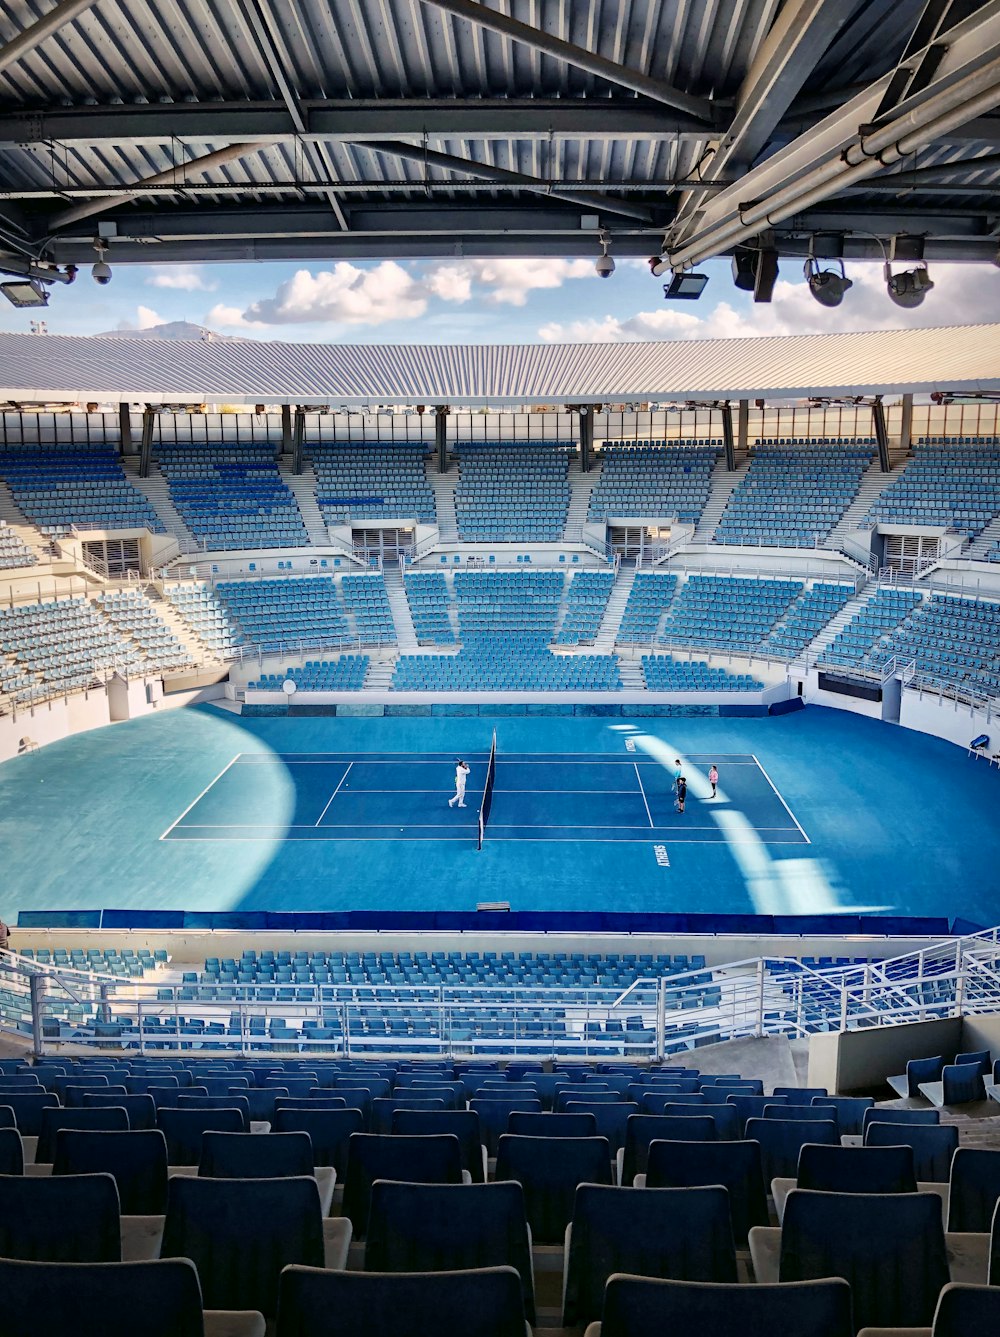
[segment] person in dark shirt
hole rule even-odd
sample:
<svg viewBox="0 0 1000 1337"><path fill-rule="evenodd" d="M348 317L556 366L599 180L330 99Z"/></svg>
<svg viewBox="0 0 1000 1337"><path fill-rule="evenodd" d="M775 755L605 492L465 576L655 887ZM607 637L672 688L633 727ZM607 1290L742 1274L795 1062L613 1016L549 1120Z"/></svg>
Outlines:
<svg viewBox="0 0 1000 1337"><path fill-rule="evenodd" d="M685 806L687 791L687 784L685 776L681 775L677 782L677 811L682 814L685 810Z"/></svg>

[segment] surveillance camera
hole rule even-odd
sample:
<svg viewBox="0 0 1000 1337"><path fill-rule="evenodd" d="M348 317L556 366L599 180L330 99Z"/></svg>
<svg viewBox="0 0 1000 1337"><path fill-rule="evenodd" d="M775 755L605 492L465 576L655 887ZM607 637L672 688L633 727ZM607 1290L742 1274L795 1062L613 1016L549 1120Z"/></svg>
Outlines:
<svg viewBox="0 0 1000 1337"><path fill-rule="evenodd" d="M613 258L606 254L602 254L597 260L595 264L596 273L602 278L608 278L615 272L615 262Z"/></svg>
<svg viewBox="0 0 1000 1337"><path fill-rule="evenodd" d="M934 284L925 268L918 268L893 275L888 264L885 265L885 278L889 297L897 305L906 309L912 309L921 305L927 292L934 288Z"/></svg>
<svg viewBox="0 0 1000 1337"><path fill-rule="evenodd" d="M99 260L92 267L92 276L95 282L104 287L112 281L112 270L110 265L103 260Z"/></svg>

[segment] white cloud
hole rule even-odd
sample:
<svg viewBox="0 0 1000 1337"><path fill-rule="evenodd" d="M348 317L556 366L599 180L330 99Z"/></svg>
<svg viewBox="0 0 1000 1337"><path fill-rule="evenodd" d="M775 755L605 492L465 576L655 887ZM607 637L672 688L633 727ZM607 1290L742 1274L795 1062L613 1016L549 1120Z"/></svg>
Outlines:
<svg viewBox="0 0 1000 1337"><path fill-rule="evenodd" d="M307 270L300 270L278 287L274 297L253 302L242 315L251 323L273 325L312 322L375 325L394 320L414 319L424 314L428 300L422 288L406 270L393 261L384 261L370 269L361 269L347 262L338 262L333 268L314 275Z"/></svg>
<svg viewBox="0 0 1000 1337"><path fill-rule="evenodd" d="M698 307L682 309L672 303L655 309L640 311L626 318L609 315L601 319L548 323L539 328L538 335L544 342L576 342L734 338L813 333L849 332L993 322L1000 307L1000 271L981 265L938 264L929 266L935 286L918 309L905 310L892 303L886 292L881 265L857 265L847 270L853 284L839 308L827 309L815 302L804 282L778 279L771 304L750 305L749 309L725 299L706 309L704 298ZM786 261L786 269L796 265Z"/></svg>
<svg viewBox="0 0 1000 1337"><path fill-rule="evenodd" d="M218 327L244 329L258 329L264 327L264 322L247 320L241 308L220 303L214 306L206 315L203 323L209 327Z"/></svg>
<svg viewBox="0 0 1000 1337"><path fill-rule="evenodd" d="M473 275L469 265L447 263L433 267L425 274L424 283L429 292L443 301L461 303L468 301L472 294L472 283Z"/></svg>
<svg viewBox="0 0 1000 1337"><path fill-rule="evenodd" d="M476 281L489 289L485 299L493 303L525 306L530 292L543 289L558 289L566 280L596 278L593 261L586 259L567 260L562 259L502 258L467 262L470 273Z"/></svg>
<svg viewBox="0 0 1000 1337"><path fill-rule="evenodd" d="M219 287L217 282L207 280L198 268L190 265L158 266L152 276L146 280L147 285L164 289L187 291L214 291Z"/></svg>
<svg viewBox="0 0 1000 1337"><path fill-rule="evenodd" d="M124 328L136 328L140 330L150 329L164 323L164 319L155 310L143 305L139 305L136 310L136 321L132 324L125 325Z"/></svg>

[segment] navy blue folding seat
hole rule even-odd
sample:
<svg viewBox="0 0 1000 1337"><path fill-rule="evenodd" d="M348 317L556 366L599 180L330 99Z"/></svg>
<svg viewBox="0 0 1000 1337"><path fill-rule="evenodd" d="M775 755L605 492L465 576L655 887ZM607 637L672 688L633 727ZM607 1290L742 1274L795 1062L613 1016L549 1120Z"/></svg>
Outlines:
<svg viewBox="0 0 1000 1337"><path fill-rule="evenodd" d="M179 1089L179 1083L176 1074L158 1074L153 1076L143 1075L129 1076L124 1079L124 1085L127 1094L131 1095L148 1094L151 1087L161 1088L166 1087L174 1087Z"/></svg>
<svg viewBox="0 0 1000 1337"><path fill-rule="evenodd" d="M85 1105L87 1095L95 1092L113 1094L124 1096L126 1092L124 1085L120 1084L97 1086L89 1082L84 1083L72 1084L65 1088L62 1095L63 1104L65 1108L79 1108Z"/></svg>
<svg viewBox="0 0 1000 1337"><path fill-rule="evenodd" d="M288 1087L288 1095L292 1097L297 1096L301 1098L309 1096L314 1099L344 1099L346 1108L360 1109L366 1121L366 1126L370 1126L374 1098L366 1086L343 1087L317 1092L316 1087L310 1086L308 1091L301 1090L286 1082L281 1083Z"/></svg>
<svg viewBox="0 0 1000 1337"><path fill-rule="evenodd" d="M409 1110L446 1112L444 1101L439 1098L424 1099L418 1096L407 1094L385 1098L378 1098L373 1101L371 1118L369 1126L371 1132L375 1134L386 1135L392 1131L393 1114L399 1110ZM417 1090L420 1088L410 1088L407 1090Z"/></svg>
<svg viewBox="0 0 1000 1337"><path fill-rule="evenodd" d="M735 1140L740 1136L740 1127L738 1114L735 1108L728 1104L716 1104L706 1102L692 1109L688 1106L667 1103L657 1112L669 1117L688 1117L711 1118L715 1126L715 1134L718 1139Z"/></svg>
<svg viewBox="0 0 1000 1337"><path fill-rule="evenodd" d="M982 1067L979 1062L968 1061L944 1066L941 1075L941 1104L946 1107L954 1105L965 1104L983 1100L985 1096ZM925 1095L929 1084L924 1083Z"/></svg>
<svg viewBox="0 0 1000 1337"><path fill-rule="evenodd" d="M983 1050L956 1054L953 1065L967 1065L974 1066L982 1076L988 1076L991 1071L992 1058L989 1050Z"/></svg>
<svg viewBox="0 0 1000 1337"><path fill-rule="evenodd" d="M839 1134L834 1121L804 1121L755 1118L748 1120L745 1137L760 1142L763 1174L767 1187L774 1178L792 1178L796 1176L800 1151L803 1146L810 1143L839 1145Z"/></svg>
<svg viewBox="0 0 1000 1337"><path fill-rule="evenodd" d="M954 1125L932 1126L910 1126L873 1122L866 1127L864 1138L864 1147L908 1146L913 1149L916 1180L923 1182L949 1182L952 1159L959 1142L958 1128Z"/></svg>
<svg viewBox="0 0 1000 1337"><path fill-rule="evenodd" d="M506 1131L513 1134L540 1137L583 1137L597 1135L597 1121L591 1113L544 1113L524 1111L514 1111L509 1116Z"/></svg>
<svg viewBox="0 0 1000 1337"><path fill-rule="evenodd" d="M335 1272L294 1266L286 1269L282 1276L277 1337L361 1337L426 1337L433 1333L461 1333L463 1337L525 1337L525 1319L519 1274L512 1268L494 1268L471 1271L410 1273Z"/></svg>
<svg viewBox="0 0 1000 1337"><path fill-rule="evenodd" d="M759 1079L727 1078L708 1079L702 1078L700 1084L700 1090L711 1098L713 1092L718 1092L720 1100L726 1094L764 1095L763 1081Z"/></svg>
<svg viewBox="0 0 1000 1337"><path fill-rule="evenodd" d="M243 1118L244 1131L250 1132L250 1112L248 1099L244 1094L210 1095L192 1095L181 1091L169 1108L210 1110L231 1109L239 1110Z"/></svg>
<svg viewBox="0 0 1000 1337"><path fill-rule="evenodd" d="M321 1096L305 1097L291 1096L282 1093L281 1088L277 1088L274 1100L274 1113L281 1109L322 1110L342 1110L354 1107L361 1115L365 1123L370 1113L355 1106L349 1106L344 1096L328 1093Z"/></svg>
<svg viewBox="0 0 1000 1337"><path fill-rule="evenodd" d="M244 1179L255 1178L276 1178L313 1175L315 1171L311 1140L305 1132L273 1133L263 1138L248 1133L207 1131L203 1134L199 1173L201 1177Z"/></svg>
<svg viewBox="0 0 1000 1337"><path fill-rule="evenodd" d="M569 1103L574 1102L585 1101L592 1105L598 1103L618 1103L620 1097L614 1091L580 1087L560 1087L556 1093L553 1108L555 1112L565 1112Z"/></svg>
<svg viewBox="0 0 1000 1337"><path fill-rule="evenodd" d="M584 1182L577 1190L569 1240L562 1326L586 1325L600 1318L606 1281L614 1273L727 1283L736 1282L736 1260L728 1194L721 1186L657 1190L606 1188Z"/></svg>
<svg viewBox="0 0 1000 1337"><path fill-rule="evenodd" d="M768 1224L767 1191L763 1177L759 1143L752 1141L679 1142L673 1141L653 1141L648 1148L645 1187L650 1188L682 1188L721 1185L728 1190L734 1238L738 1247L745 1248L750 1227Z"/></svg>
<svg viewBox="0 0 1000 1337"><path fill-rule="evenodd" d="M954 1152L951 1163L948 1214L948 1230L958 1232L990 1232L997 1202L1000 1198L1000 1150L959 1146Z"/></svg>
<svg viewBox="0 0 1000 1337"><path fill-rule="evenodd" d="M646 1173L648 1149L653 1140L694 1141L716 1141L714 1123L708 1118L647 1115L632 1115L627 1122L625 1143L621 1157L620 1184L630 1187L636 1174Z"/></svg>
<svg viewBox="0 0 1000 1337"><path fill-rule="evenodd" d="M350 1109L319 1109L282 1108L276 1110L272 1124L272 1133L305 1132L311 1137L314 1163L318 1166L333 1166L337 1173L338 1180L342 1180L346 1172L350 1137L365 1130L361 1111Z"/></svg>
<svg viewBox="0 0 1000 1337"><path fill-rule="evenodd" d="M825 1097L829 1094L826 1088L820 1088L777 1086L773 1090L773 1094L777 1096L785 1096L790 1105L810 1105L814 1097Z"/></svg>
<svg viewBox="0 0 1000 1337"><path fill-rule="evenodd" d="M51 1262L111 1262L121 1260L120 1213L119 1200L114 1178L107 1174L90 1174L59 1178L40 1176L12 1176L0 1179L0 1257ZM0 1315L0 1331L5 1331L4 1318Z"/></svg>
<svg viewBox="0 0 1000 1337"><path fill-rule="evenodd" d="M176 1108L164 1107L157 1111L158 1126L164 1134L167 1145L168 1163L172 1166L196 1166L200 1163L203 1134L208 1131L231 1132L245 1132L244 1112L234 1108L216 1109Z"/></svg>
<svg viewBox="0 0 1000 1337"><path fill-rule="evenodd" d="M364 1237L367 1228L371 1187L377 1178L414 1183L462 1184L461 1153L458 1139L455 1135L410 1136L355 1133L351 1136L344 1185L343 1212L352 1222L355 1238Z"/></svg>
<svg viewBox="0 0 1000 1337"><path fill-rule="evenodd" d="M535 1322L532 1258L522 1185L513 1181L470 1186L415 1184L379 1181L372 1186L371 1205L365 1249L365 1270L379 1272L421 1272L513 1265L521 1279L525 1312L528 1322Z"/></svg>
<svg viewBox="0 0 1000 1337"><path fill-rule="evenodd" d="M606 1138L536 1138L505 1134L498 1146L495 1181L516 1180L524 1189L526 1212L533 1240L538 1243L560 1243L572 1215L576 1189L580 1183L612 1184L610 1148Z"/></svg>
<svg viewBox="0 0 1000 1337"><path fill-rule="evenodd" d="M169 1181L160 1257L190 1258L197 1268L205 1306L209 1309L256 1309L269 1319L276 1315L278 1286L282 1269L289 1264L324 1266L324 1239L319 1190L314 1179L306 1177L271 1179L225 1179L173 1176Z"/></svg>
<svg viewBox="0 0 1000 1337"><path fill-rule="evenodd" d="M644 1114L662 1115L667 1105L672 1105L677 1110L684 1108L692 1115L697 1114L707 1101L701 1093L689 1094L678 1092L665 1092L656 1088L645 1088L639 1098L640 1112Z"/></svg>
<svg viewBox="0 0 1000 1337"><path fill-rule="evenodd" d="M495 1156L500 1137L507 1132L509 1115L514 1111L541 1112L541 1102L536 1098L521 1097L509 1098L483 1098L478 1096L469 1101L469 1107L477 1112L480 1118L483 1141L491 1158Z"/></svg>
<svg viewBox="0 0 1000 1337"><path fill-rule="evenodd" d="M907 1061L905 1074L898 1077L891 1077L887 1079L892 1087L902 1098L912 1098L921 1096L920 1083L939 1081L944 1063L943 1055Z"/></svg>
<svg viewBox="0 0 1000 1337"><path fill-rule="evenodd" d="M53 1078L49 1085L49 1090L56 1094L62 1104L66 1104L65 1092L68 1085L83 1086L91 1090L105 1089L110 1085L108 1075L93 1073L88 1076L78 1071L69 1073L65 1076Z"/></svg>
<svg viewBox="0 0 1000 1337"><path fill-rule="evenodd" d="M940 1121L940 1112L936 1109L912 1109L875 1106L864 1113L862 1123L862 1133L873 1122L925 1125L938 1125Z"/></svg>
<svg viewBox="0 0 1000 1337"><path fill-rule="evenodd" d="M841 1135L859 1135L863 1133L863 1122L865 1111L874 1107L874 1100L870 1097L814 1097L812 1104L813 1108L825 1109L830 1108L836 1112L836 1119Z"/></svg>
<svg viewBox="0 0 1000 1337"><path fill-rule="evenodd" d="M955 1283L950 1283L942 1289L933 1321L932 1337L969 1337L969 1334L996 1332L1000 1327L1000 1290L994 1285L986 1286Z"/></svg>
<svg viewBox="0 0 1000 1337"><path fill-rule="evenodd" d="M63 1263L23 1262L0 1258L0 1288L3 1294L3 1337L37 1337L41 1334L73 1333L74 1337L132 1337L140 1321L143 1337L203 1337L202 1295L194 1265L185 1259L143 1262Z"/></svg>
<svg viewBox="0 0 1000 1337"><path fill-rule="evenodd" d="M624 1145L627 1120L630 1116L639 1112L639 1107L633 1102L626 1101L590 1104L585 1101L573 1101L568 1104L564 1113L591 1114L594 1118L596 1125L594 1135L608 1138L613 1158Z"/></svg>
<svg viewBox="0 0 1000 1337"><path fill-rule="evenodd" d="M466 1099L464 1087L461 1082L452 1083L432 1082L425 1078L412 1085L401 1090L397 1088L392 1094L396 1096L412 1096L421 1100L440 1099L445 1109L466 1109Z"/></svg>
<svg viewBox="0 0 1000 1337"><path fill-rule="evenodd" d="M898 1145L886 1146L847 1147L835 1145L807 1144L800 1149L796 1182L798 1188L832 1192L888 1194L917 1191L914 1155L911 1147Z"/></svg>
<svg viewBox="0 0 1000 1337"><path fill-rule="evenodd" d="M101 1108L114 1107L124 1109L128 1117L130 1131L146 1130L156 1127L156 1108L152 1097L147 1094L117 1096L100 1093L88 1093L84 1098L83 1108Z"/></svg>
<svg viewBox="0 0 1000 1337"><path fill-rule="evenodd" d="M792 1284L756 1284L740 1285L647 1279L618 1274L609 1278L605 1293L600 1337L649 1337L653 1333L697 1333L699 1337L731 1337L734 1332L754 1337L769 1337L783 1333L808 1333L810 1337L854 1337L850 1286L841 1278Z"/></svg>
<svg viewBox="0 0 1000 1337"><path fill-rule="evenodd" d="M355 1072L351 1074L338 1075L332 1080L331 1091L336 1092L342 1089L353 1091L366 1090L372 1099L389 1097L395 1084L386 1077ZM403 1075L396 1079L395 1085L411 1085ZM417 1076L411 1073L411 1077Z"/></svg>
<svg viewBox="0 0 1000 1337"><path fill-rule="evenodd" d="M35 1153L35 1162L45 1164L53 1162L56 1146L56 1134L61 1129L90 1129L96 1131L129 1131L128 1115L121 1108L109 1107L105 1108L48 1108L42 1111L41 1126Z"/></svg>
<svg viewBox="0 0 1000 1337"><path fill-rule="evenodd" d="M453 1134L459 1139L462 1169L468 1172L473 1184L485 1182L485 1171L479 1114L474 1110L417 1110L404 1108L393 1111L390 1133L410 1136L442 1134Z"/></svg>
<svg viewBox="0 0 1000 1337"><path fill-rule="evenodd" d="M776 1119L788 1121L815 1122L831 1121L836 1125L840 1135L840 1129L836 1108L813 1105L766 1105L762 1117L766 1119Z"/></svg>
<svg viewBox="0 0 1000 1337"><path fill-rule="evenodd" d="M122 1215L159 1215L165 1210L168 1166L166 1140L158 1129L121 1132L64 1129L57 1133L52 1175L109 1174L115 1179Z"/></svg>
<svg viewBox="0 0 1000 1337"><path fill-rule="evenodd" d="M781 1232L779 1278L781 1282L843 1276L851 1285L855 1327L930 1327L940 1290L949 1280L940 1198L937 1194L903 1193L887 1195L834 1193L794 1190L787 1198Z"/></svg>
<svg viewBox="0 0 1000 1337"><path fill-rule="evenodd" d="M14 1127L0 1127L0 1175L23 1175L24 1165L23 1145L20 1134Z"/></svg>
<svg viewBox="0 0 1000 1337"><path fill-rule="evenodd" d="M751 1118L763 1117L764 1110L767 1106L787 1103L784 1097L771 1097L736 1095L729 1093L725 1101L735 1107L739 1123L739 1136L745 1136L746 1123Z"/></svg>

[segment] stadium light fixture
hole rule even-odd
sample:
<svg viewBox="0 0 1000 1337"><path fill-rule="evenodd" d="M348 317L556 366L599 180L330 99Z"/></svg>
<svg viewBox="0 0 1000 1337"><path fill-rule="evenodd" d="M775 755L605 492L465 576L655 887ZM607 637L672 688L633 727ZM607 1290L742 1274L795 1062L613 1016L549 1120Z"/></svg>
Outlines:
<svg viewBox="0 0 1000 1337"><path fill-rule="evenodd" d="M829 308L840 306L846 292L853 286L853 282L846 276L842 260L833 261L839 266L839 273L834 269L820 269L819 261L812 255L805 261L804 273L811 294L818 303Z"/></svg>
<svg viewBox="0 0 1000 1337"><path fill-rule="evenodd" d="M595 263L595 269L599 277L607 280L615 271L615 261L609 254L610 238L607 232L602 230L600 237L602 252Z"/></svg>
<svg viewBox="0 0 1000 1337"><path fill-rule="evenodd" d="M688 271L679 271L674 273L670 283L664 285L664 300L674 299L685 300L698 300L708 282L708 275L701 274Z"/></svg>
<svg viewBox="0 0 1000 1337"><path fill-rule="evenodd" d="M906 309L912 309L921 305L927 292L935 286L929 275L926 264L922 261L916 268L893 274L890 261L884 263L884 276L889 297L897 305Z"/></svg>
<svg viewBox="0 0 1000 1337"><path fill-rule="evenodd" d="M735 248L731 264L733 281L736 288L742 291L753 292L755 285L756 252L750 248L741 246Z"/></svg>
<svg viewBox="0 0 1000 1337"><path fill-rule="evenodd" d="M42 283L35 279L18 279L0 284L0 291L15 308L28 308L47 307L49 300L49 291Z"/></svg>

